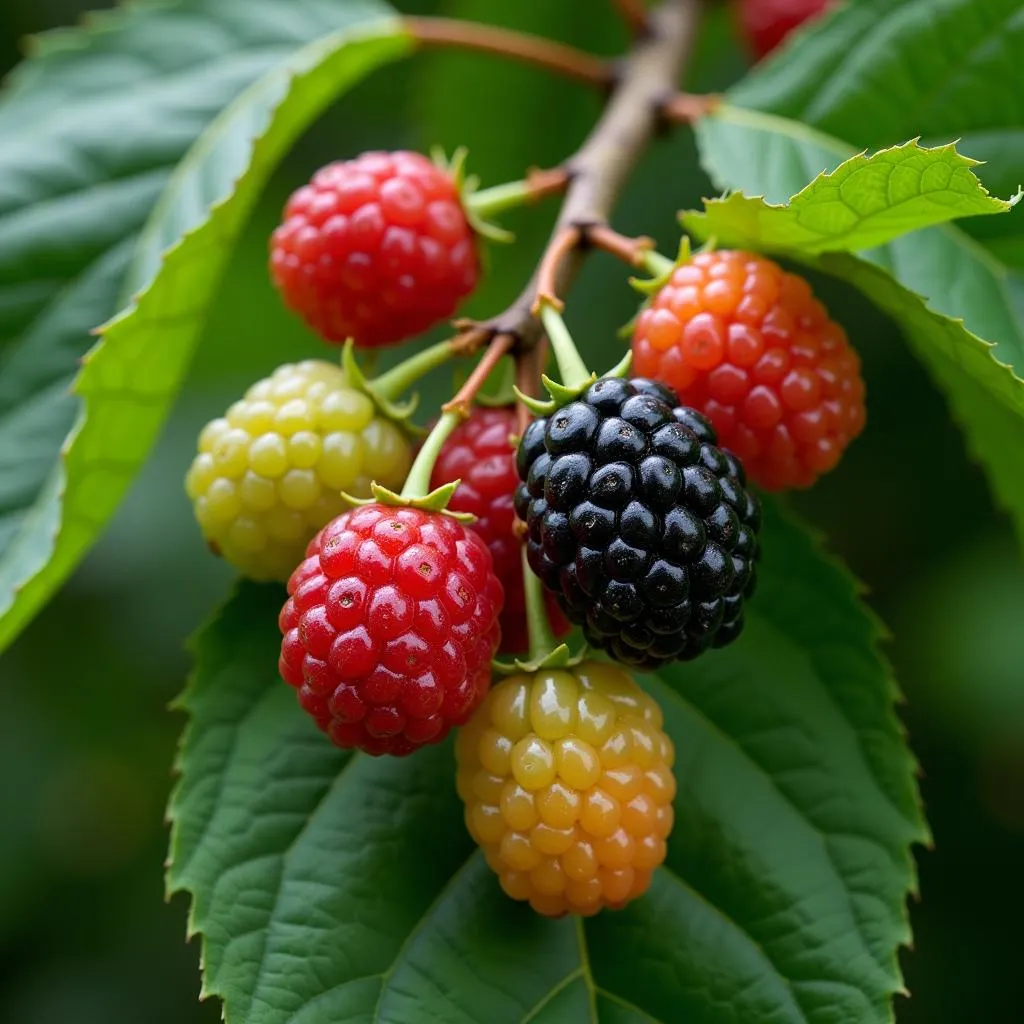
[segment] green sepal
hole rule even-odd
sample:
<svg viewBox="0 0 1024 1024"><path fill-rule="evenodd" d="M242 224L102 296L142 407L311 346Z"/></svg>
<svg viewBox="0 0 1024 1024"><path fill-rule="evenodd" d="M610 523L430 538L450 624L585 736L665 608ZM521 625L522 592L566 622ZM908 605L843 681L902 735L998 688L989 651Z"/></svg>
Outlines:
<svg viewBox="0 0 1024 1024"><path fill-rule="evenodd" d="M470 226L476 234L494 243L507 244L515 241L514 234L481 216L475 208L473 202L473 195L479 190L481 182L478 175L466 175L466 164L469 150L463 146L458 147L449 159L441 147L436 146L431 148L431 156L434 163L451 177L459 193L462 207Z"/></svg>
<svg viewBox="0 0 1024 1024"><path fill-rule="evenodd" d="M648 308L653 298L668 282L676 269L690 262L692 255L690 239L684 234L681 238L678 252L674 261L659 272L648 278L630 277L628 282L632 288L644 296L644 300L633 317L618 330L618 337L623 340L630 340L641 312ZM660 258L660 254L653 254Z"/></svg>
<svg viewBox="0 0 1024 1024"><path fill-rule="evenodd" d="M341 365L350 386L369 397L380 414L400 427L412 437L417 438L425 435L425 431L411 422L411 417L419 405L419 393L414 393L405 401L395 402L386 398L375 389L372 379L367 378L355 357L355 349L354 340L350 338L344 344L342 350Z"/></svg>
<svg viewBox="0 0 1024 1024"><path fill-rule="evenodd" d="M541 382L551 397L550 400L542 400L524 394L517 388L513 389L517 399L538 416L546 416L577 399L597 380L609 378L624 378L628 375L632 362L632 352L627 352L615 366L600 376L594 372L578 386L568 387L553 380L546 375L541 375Z"/></svg>
<svg viewBox="0 0 1024 1024"><path fill-rule="evenodd" d="M573 653L567 644L562 643L539 659L525 660L516 658L511 662L504 662L497 659L492 660L492 671L496 674L506 676L521 673L534 673L547 669L559 669L570 668L579 664L586 658L588 650L586 643L582 645L579 651Z"/></svg>
<svg viewBox="0 0 1024 1024"><path fill-rule="evenodd" d="M462 480L456 480L445 484L423 496L407 498L373 481L370 486L372 498L357 498L345 492L341 492L343 499L354 507L375 504L380 504L395 507L407 507L440 513L465 524L470 524L476 521L476 517L470 513L452 511L447 506Z"/></svg>

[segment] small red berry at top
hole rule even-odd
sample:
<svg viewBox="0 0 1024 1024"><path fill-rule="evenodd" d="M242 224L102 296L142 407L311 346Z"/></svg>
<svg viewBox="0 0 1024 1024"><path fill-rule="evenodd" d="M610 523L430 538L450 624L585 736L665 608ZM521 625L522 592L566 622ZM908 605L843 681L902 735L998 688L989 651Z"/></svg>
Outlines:
<svg viewBox="0 0 1024 1024"><path fill-rule="evenodd" d="M295 191L286 205L282 224L272 233L270 273L286 304L326 341L339 344L351 337L358 347L372 348L394 344L420 334L450 317L476 285L480 271L476 241L452 176L420 153L400 152L368 152L351 161L331 163L316 173L310 183Z"/></svg>
<svg viewBox="0 0 1024 1024"><path fill-rule="evenodd" d="M763 58L781 44L791 32L806 22L822 14L831 0L737 0L737 14L742 34L757 58Z"/></svg>
<svg viewBox="0 0 1024 1024"><path fill-rule="evenodd" d="M741 251L718 250L699 254L672 272L669 279L638 318L633 340L634 372L663 381L676 391L682 403L704 413L716 428L721 446L734 452L744 462L749 478L766 490L808 487L822 474L835 467L848 443L860 433L865 423L864 388L858 355L850 346L843 328L832 320L803 277L785 271L772 260Z"/></svg>

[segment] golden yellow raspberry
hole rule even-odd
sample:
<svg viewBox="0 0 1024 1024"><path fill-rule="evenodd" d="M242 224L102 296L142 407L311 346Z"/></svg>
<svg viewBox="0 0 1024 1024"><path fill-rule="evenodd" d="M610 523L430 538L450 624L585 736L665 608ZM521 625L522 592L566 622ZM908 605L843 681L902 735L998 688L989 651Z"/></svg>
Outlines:
<svg viewBox="0 0 1024 1024"><path fill-rule="evenodd" d="M656 702L616 665L588 661L572 668L511 676L495 686L459 736L456 744L458 792L465 805L466 824L508 896L529 902L537 912L551 917L569 913L592 915L604 907L620 907L648 889L652 873L666 858L666 839L673 825L673 744L662 728L662 714Z"/></svg>
<svg viewBox="0 0 1024 1024"><path fill-rule="evenodd" d="M326 362L310 360L279 367L271 376L254 384L223 416L208 423L199 437L199 450L186 476L186 491L193 502L196 518L209 545L247 576L259 580L286 580L304 556L306 545L320 528L347 508L340 492L368 498L371 478L386 487L399 491L410 468L413 450L403 429L381 414L367 395L349 384L341 367Z"/></svg>

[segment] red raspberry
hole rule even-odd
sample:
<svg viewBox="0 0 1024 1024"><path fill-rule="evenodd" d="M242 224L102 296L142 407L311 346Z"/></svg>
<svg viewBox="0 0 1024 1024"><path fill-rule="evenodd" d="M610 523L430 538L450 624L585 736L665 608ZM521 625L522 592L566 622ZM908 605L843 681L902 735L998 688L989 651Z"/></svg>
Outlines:
<svg viewBox="0 0 1024 1024"><path fill-rule="evenodd" d="M818 16L825 10L829 0L738 0L737 12L742 32L757 57L762 58L779 46L788 35L805 22Z"/></svg>
<svg viewBox="0 0 1024 1024"><path fill-rule="evenodd" d="M454 511L470 513L478 518L471 526L484 540L492 555L495 573L504 582L505 602L501 615L502 650L508 653L524 653L528 645L521 553L522 543L514 532L515 515L513 496L518 483L514 450L509 438L518 431L514 409L476 407L469 418L452 433L436 462L431 481L431 489L460 478L461 483L448 506ZM552 597L547 595L548 616L556 636L563 637L572 628Z"/></svg>
<svg viewBox="0 0 1024 1024"><path fill-rule="evenodd" d="M441 741L452 727L466 722L489 689L491 662L500 640L498 621L503 589L493 571L490 553L481 538L447 515L417 509L373 504L351 510L334 519L310 542L306 558L292 574L280 620L283 638L279 668L285 681L299 690L299 702L338 746L359 748L371 754L405 755L423 745Z"/></svg>
<svg viewBox="0 0 1024 1024"><path fill-rule="evenodd" d="M420 333L451 316L459 303L476 286L479 268L475 239L451 176L419 153L403 152L368 152L351 161L332 163L316 173L310 183L294 192L285 208L283 221L271 239L271 274L286 303L327 341L342 342L351 336L359 347L375 347L393 344Z"/></svg>
<svg viewBox="0 0 1024 1024"><path fill-rule="evenodd" d="M730 449L744 462L749 478L767 490L809 486L821 474L834 468L847 444L862 431L865 422L864 389L859 359L841 326L832 321L803 278L787 272L771 260L745 252L721 250L696 255L691 262L675 269L669 280L639 317L633 339L634 369L638 375L657 378L675 389L682 404L696 408L712 421L722 447Z"/></svg>

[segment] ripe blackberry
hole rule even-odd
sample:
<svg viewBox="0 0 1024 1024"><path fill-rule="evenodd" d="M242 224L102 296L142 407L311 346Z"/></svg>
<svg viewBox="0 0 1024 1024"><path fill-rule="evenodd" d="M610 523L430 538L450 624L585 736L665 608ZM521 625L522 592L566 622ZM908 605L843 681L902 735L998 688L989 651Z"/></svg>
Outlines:
<svg viewBox="0 0 1024 1024"><path fill-rule="evenodd" d="M351 161L332 163L317 172L310 183L296 191L286 205L283 222L271 236L271 275L287 304L327 341L342 342L350 337L361 347L385 346L410 338L449 318L461 300L474 289L480 272L476 242L453 177L418 152L368 152Z"/></svg>
<svg viewBox="0 0 1024 1024"><path fill-rule="evenodd" d="M676 787L671 770L674 754L672 742L662 730L662 715L657 703L617 666L589 661L568 670L548 670L511 677L497 684L456 740L457 788L463 801L467 826L506 893L514 899L528 900L536 912L550 916L573 913L590 916L604 907L619 908L647 890L652 873L666 857L666 839L673 825L672 801Z"/></svg>
<svg viewBox="0 0 1024 1024"><path fill-rule="evenodd" d="M346 512L327 525L310 543L307 557L292 574L279 624L283 635L280 664L282 678L297 689L300 703L339 747L357 747L371 754L404 755L425 744L441 741L452 726L466 722L489 688L492 659L500 639L498 620L503 588L494 573L489 552L481 539L448 515L412 508L372 504Z"/></svg>
<svg viewBox="0 0 1024 1024"><path fill-rule="evenodd" d="M779 46L789 34L805 22L821 16L830 0L738 0L737 13L741 31L756 57L762 58Z"/></svg>
<svg viewBox="0 0 1024 1024"><path fill-rule="evenodd" d="M447 506L453 511L469 513L477 517L471 528L480 535L490 549L496 575L503 581L505 600L501 616L502 652L521 653L528 647L522 562L521 557L522 541L514 532L515 514L513 498L518 481L511 438L518 429L514 409L474 407L470 417L451 434L436 462L430 485L432 489L459 478L462 482ZM556 636L563 637L571 628L552 597L548 602L549 621Z"/></svg>
<svg viewBox="0 0 1024 1024"><path fill-rule="evenodd" d="M766 258L739 251L720 250L697 254L689 263L678 266L638 318L633 339L634 371L667 383L684 403L702 412L714 424L721 446L735 453L743 462L750 480L767 490L809 486L821 474L834 468L846 447L865 424L864 389L859 360L842 327L831 320L805 280Z"/></svg>
<svg viewBox="0 0 1024 1024"><path fill-rule="evenodd" d="M186 476L186 490L194 505L194 512L209 546L251 579L285 581L299 563L313 535L347 507L340 492L368 498L371 478L390 489L400 489L412 462L411 444L401 428L378 412L370 397L350 384L344 372L333 364L312 360L280 366L271 376L256 383L222 417L212 420L201 432L196 456Z"/></svg>
<svg viewBox="0 0 1024 1024"><path fill-rule="evenodd" d="M603 378L592 384L579 399L532 423L524 434L516 459L520 482L515 499L517 513L527 523L529 564L558 599L569 620L581 625L588 642L609 652L620 662L651 670L673 659L691 659L712 646L723 646L741 633L743 600L754 588L760 506L744 486L744 471L737 457L716 447L716 435L704 416L680 405L666 386L644 379Z"/></svg>

